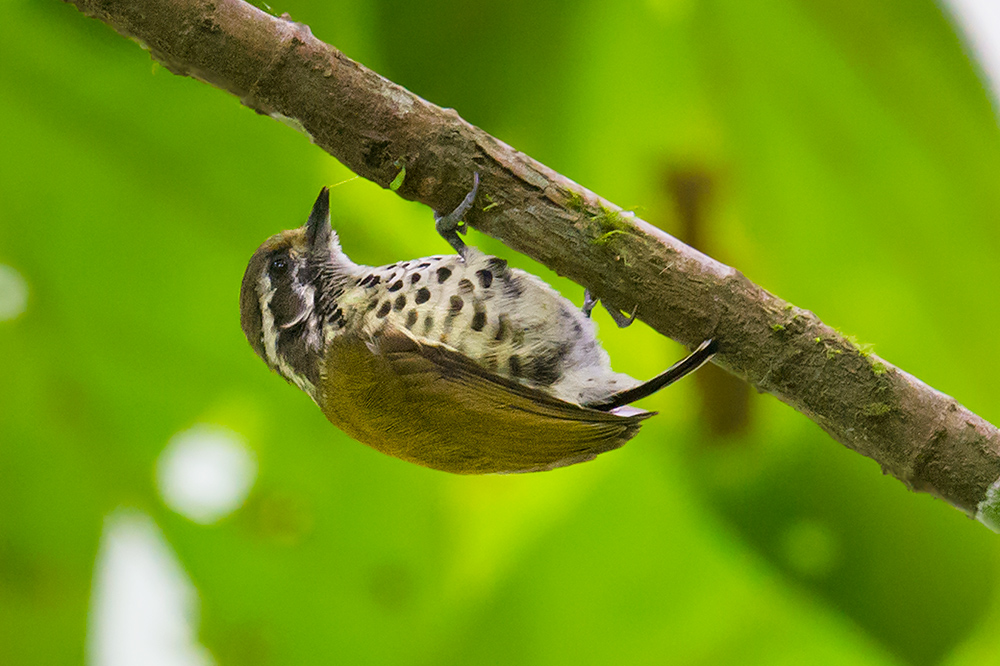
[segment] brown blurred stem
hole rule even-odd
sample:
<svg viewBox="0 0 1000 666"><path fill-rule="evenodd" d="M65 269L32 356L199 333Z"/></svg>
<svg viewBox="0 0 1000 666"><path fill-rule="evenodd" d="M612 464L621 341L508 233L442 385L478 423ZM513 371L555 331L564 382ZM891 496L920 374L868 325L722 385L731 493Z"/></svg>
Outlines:
<svg viewBox="0 0 1000 666"><path fill-rule="evenodd" d="M700 408L700 421L704 426L709 441L714 443L738 441L734 438L749 431L751 419L751 393L749 385L741 379L717 366L709 365L694 375L694 380L698 389ZM709 169L690 165L674 165L666 169L661 182L675 204L676 214L680 224L680 240L700 251L718 256L711 244L711 236L707 231L712 219L709 213L710 206L717 179Z"/></svg>
<svg viewBox="0 0 1000 666"><path fill-rule="evenodd" d="M84 13L99 19L148 48L153 57L174 73L195 77L230 92L257 112L294 120L315 143L362 176L387 188L405 164L406 174L397 194L439 210L453 209L471 185L473 172L480 172L482 182L475 210L466 217L469 224L585 286L629 312L637 305L639 317L663 334L690 346L712 336L722 344L716 363L808 416L841 443L879 462L884 470L915 490L930 492L971 514L1000 475L1000 432L950 398L872 354L868 354L806 310L794 307L746 279L740 272L703 255L461 119L455 111L433 105L357 63L315 37L305 25L272 16L240 0L70 0Z"/></svg>

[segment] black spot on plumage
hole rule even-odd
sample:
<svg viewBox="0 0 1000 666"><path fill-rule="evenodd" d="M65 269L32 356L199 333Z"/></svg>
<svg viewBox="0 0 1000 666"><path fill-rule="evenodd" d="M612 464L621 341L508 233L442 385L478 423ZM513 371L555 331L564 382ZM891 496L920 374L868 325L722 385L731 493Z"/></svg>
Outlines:
<svg viewBox="0 0 1000 666"><path fill-rule="evenodd" d="M490 355L485 358L485 363L487 368L492 371L496 372L498 369L498 358L494 355Z"/></svg>
<svg viewBox="0 0 1000 666"><path fill-rule="evenodd" d="M388 315L391 309L391 305L388 300L383 302L376 314L378 318L383 318Z"/></svg>
<svg viewBox="0 0 1000 666"><path fill-rule="evenodd" d="M437 279L439 283L444 283L452 274L452 270L446 267L442 267L437 270Z"/></svg>
<svg viewBox="0 0 1000 666"><path fill-rule="evenodd" d="M485 326L486 322L486 312L483 310L477 310L474 314L471 324L471 329L474 331L482 331Z"/></svg>
<svg viewBox="0 0 1000 666"><path fill-rule="evenodd" d="M411 277L411 284L414 284L421 280L421 274L419 273L414 273Z"/></svg>
<svg viewBox="0 0 1000 666"><path fill-rule="evenodd" d="M531 377L535 383L541 386L549 386L555 382L559 377L558 370L558 363L553 357L545 356L539 356L534 359L531 370Z"/></svg>
<svg viewBox="0 0 1000 666"><path fill-rule="evenodd" d="M369 312L373 310L378 306L379 301L376 297L376 299L371 300L368 305L366 311L368 311Z"/></svg>
<svg viewBox="0 0 1000 666"><path fill-rule="evenodd" d="M522 371L520 358L516 355L511 355L508 360L509 369L511 377L516 378L520 377Z"/></svg>
<svg viewBox="0 0 1000 666"><path fill-rule="evenodd" d="M524 287L521 277L511 274L507 274L502 281L502 286L504 294L512 298L518 298L524 293Z"/></svg>
<svg viewBox="0 0 1000 666"><path fill-rule="evenodd" d="M420 269L426 268L432 265L428 262L424 262L419 264L418 264L417 268Z"/></svg>
<svg viewBox="0 0 1000 666"><path fill-rule="evenodd" d="M578 338L579 337L583 334L583 330L582 326L579 321L575 321L573 327L574 332Z"/></svg>
<svg viewBox="0 0 1000 666"><path fill-rule="evenodd" d="M395 292L399 290L403 287L403 280L398 280L389 286L388 291L391 292Z"/></svg>
<svg viewBox="0 0 1000 666"><path fill-rule="evenodd" d="M406 325L405 323L407 329L411 329L416 323L418 319L418 314L415 309L411 309L407 314Z"/></svg>
<svg viewBox="0 0 1000 666"><path fill-rule="evenodd" d="M559 370L563 360L568 353L570 349L569 345L561 345L553 350L550 349L538 354L532 359L529 371L531 379L537 384L541 386L549 386L559 379Z"/></svg>
<svg viewBox="0 0 1000 666"><path fill-rule="evenodd" d="M404 308L406 304L406 295L399 295L396 299L393 305L393 309L398 312Z"/></svg>
<svg viewBox="0 0 1000 666"><path fill-rule="evenodd" d="M395 263L384 267L384 269L382 270L388 271L393 269L397 267L397 264Z"/></svg>
<svg viewBox="0 0 1000 666"><path fill-rule="evenodd" d="M490 287L493 281L493 274L489 270L481 269L476 272L476 275L480 283L481 287L485 289Z"/></svg>
<svg viewBox="0 0 1000 666"><path fill-rule="evenodd" d="M464 294L471 294L474 290L474 285L470 280L466 278L462 278L459 282L458 287L459 293Z"/></svg>
<svg viewBox="0 0 1000 666"><path fill-rule="evenodd" d="M431 295L429 289L422 287L416 292L415 299L416 304L422 304L429 300Z"/></svg>
<svg viewBox="0 0 1000 666"><path fill-rule="evenodd" d="M495 276L500 277L507 269L508 261L495 257L490 257L487 261L487 267Z"/></svg>
<svg viewBox="0 0 1000 666"><path fill-rule="evenodd" d="M501 341L508 335L509 327L508 319L506 315L501 314L498 319L498 324L496 333L494 337L494 341Z"/></svg>
<svg viewBox="0 0 1000 666"><path fill-rule="evenodd" d="M425 318L424 323L424 327L425 333L429 333L433 329L434 325L434 319L432 315L428 314Z"/></svg>
<svg viewBox="0 0 1000 666"><path fill-rule="evenodd" d="M453 316L458 314L462 309L464 305L464 301L461 297L457 295L450 296L449 311L449 315Z"/></svg>
<svg viewBox="0 0 1000 666"><path fill-rule="evenodd" d="M374 274L369 276L370 280L366 283L368 287L373 287L379 284L381 279L380 276Z"/></svg>
<svg viewBox="0 0 1000 666"><path fill-rule="evenodd" d="M393 272L385 279L386 283L390 283L394 280L396 276L396 272Z"/></svg>

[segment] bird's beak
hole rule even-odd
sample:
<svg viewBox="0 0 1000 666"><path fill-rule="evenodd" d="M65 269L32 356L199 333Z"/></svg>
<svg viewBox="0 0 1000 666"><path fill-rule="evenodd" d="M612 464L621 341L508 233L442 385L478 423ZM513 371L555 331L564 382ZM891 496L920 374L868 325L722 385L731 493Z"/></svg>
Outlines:
<svg viewBox="0 0 1000 666"><path fill-rule="evenodd" d="M329 207L329 191L328 187L323 187L313 206L312 211L306 224L306 243L311 253L328 253L331 234Z"/></svg>

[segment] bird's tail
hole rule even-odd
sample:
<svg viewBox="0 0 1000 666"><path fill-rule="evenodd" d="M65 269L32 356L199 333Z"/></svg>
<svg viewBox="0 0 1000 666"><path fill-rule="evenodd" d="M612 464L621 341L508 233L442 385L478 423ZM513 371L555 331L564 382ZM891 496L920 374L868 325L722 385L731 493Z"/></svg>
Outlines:
<svg viewBox="0 0 1000 666"><path fill-rule="evenodd" d="M654 393L696 370L712 358L719 348L716 340L710 339L705 341L688 356L675 364L657 376L633 388L619 392L600 402L586 404L587 407L601 411L609 411L629 404Z"/></svg>

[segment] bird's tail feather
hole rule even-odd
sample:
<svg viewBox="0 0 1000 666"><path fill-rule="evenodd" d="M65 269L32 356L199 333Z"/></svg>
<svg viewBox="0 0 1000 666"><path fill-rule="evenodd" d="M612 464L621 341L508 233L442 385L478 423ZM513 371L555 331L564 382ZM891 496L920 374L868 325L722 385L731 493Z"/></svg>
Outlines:
<svg viewBox="0 0 1000 666"><path fill-rule="evenodd" d="M713 357L719 347L715 340L710 339L705 341L688 356L675 364L657 376L635 387L619 392L600 402L586 404L587 407L601 411L609 411L623 406L650 395L696 370Z"/></svg>

